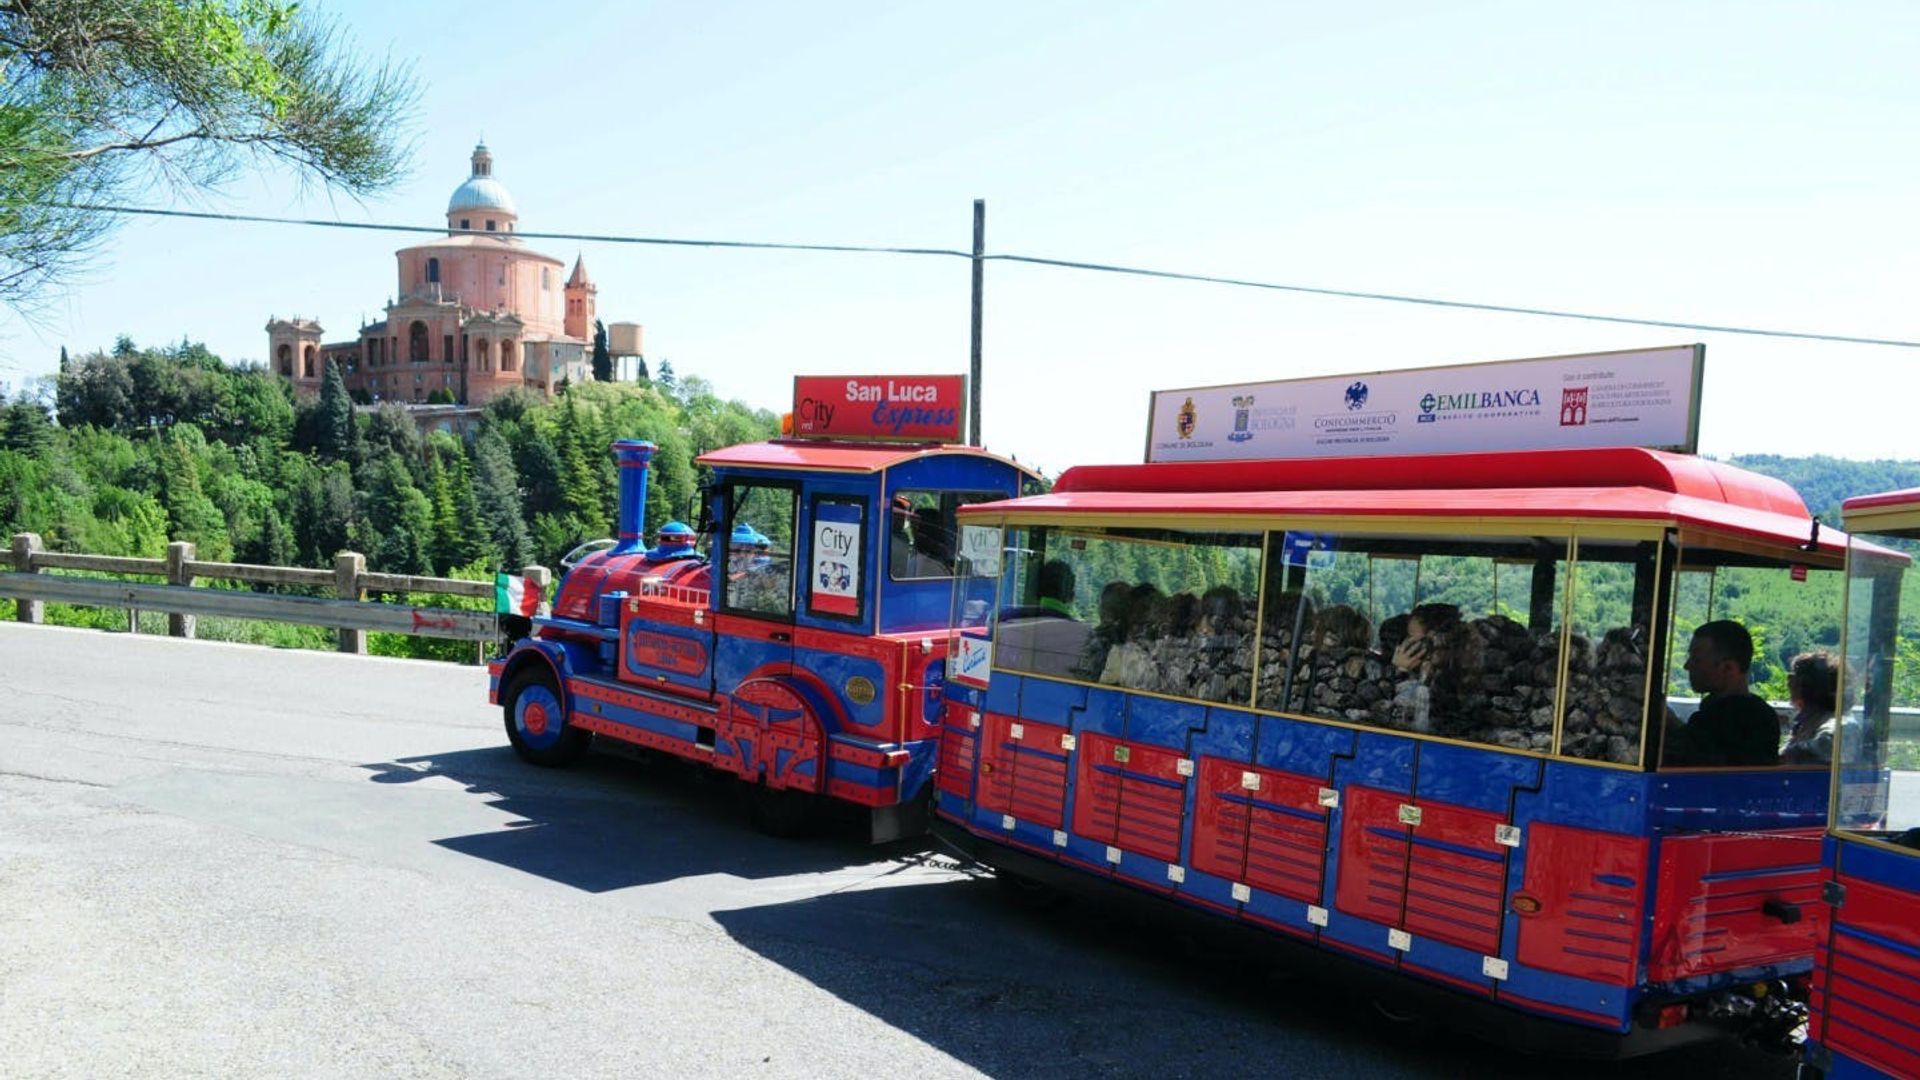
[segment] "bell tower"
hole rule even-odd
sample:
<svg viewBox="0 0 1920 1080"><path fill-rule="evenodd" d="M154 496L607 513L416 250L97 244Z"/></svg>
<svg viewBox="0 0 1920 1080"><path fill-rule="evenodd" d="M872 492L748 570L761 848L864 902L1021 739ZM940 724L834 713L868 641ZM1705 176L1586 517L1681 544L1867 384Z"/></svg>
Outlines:
<svg viewBox="0 0 1920 1080"><path fill-rule="evenodd" d="M565 309L563 327L564 333L569 337L585 340L591 340L596 313L597 288L590 280L584 267L583 256L577 256L576 263L564 288Z"/></svg>

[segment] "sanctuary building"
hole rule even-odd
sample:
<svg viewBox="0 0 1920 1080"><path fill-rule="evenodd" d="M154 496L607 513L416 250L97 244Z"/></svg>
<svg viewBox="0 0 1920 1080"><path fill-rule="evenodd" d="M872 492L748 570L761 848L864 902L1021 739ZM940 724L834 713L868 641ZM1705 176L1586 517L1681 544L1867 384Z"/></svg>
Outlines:
<svg viewBox="0 0 1920 1080"><path fill-rule="evenodd" d="M453 192L447 207L448 236L397 250L398 288L381 321L362 326L355 340L324 343L322 326L314 319L272 318L268 323L270 367L304 392L318 393L329 359L338 364L350 391L371 400L423 403L431 398L478 406L510 387L523 385L550 394L563 382L590 379L588 352L596 315L597 292L580 258L566 275L563 261L529 249L517 234L518 214L508 190L494 177L492 156L483 142L471 154L471 175Z"/></svg>

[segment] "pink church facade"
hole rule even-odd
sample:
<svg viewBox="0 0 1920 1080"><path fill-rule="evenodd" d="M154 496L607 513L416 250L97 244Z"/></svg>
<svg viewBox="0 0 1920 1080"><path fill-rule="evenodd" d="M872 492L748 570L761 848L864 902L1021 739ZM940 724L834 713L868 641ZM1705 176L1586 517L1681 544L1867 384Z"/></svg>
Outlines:
<svg viewBox="0 0 1920 1080"><path fill-rule="evenodd" d="M382 320L362 326L355 340L322 343L323 328L315 320L274 318L269 321L269 366L304 392L318 392L329 359L339 365L349 389L377 400L424 403L437 392L459 404L480 405L512 386L526 386L550 395L561 382L590 379L587 355L597 309L597 291L579 258L567 276L563 261L529 249L517 234L518 212L507 189L493 176L491 152L481 143L472 154L472 175L454 191L447 208L448 235L396 251L397 290Z"/></svg>

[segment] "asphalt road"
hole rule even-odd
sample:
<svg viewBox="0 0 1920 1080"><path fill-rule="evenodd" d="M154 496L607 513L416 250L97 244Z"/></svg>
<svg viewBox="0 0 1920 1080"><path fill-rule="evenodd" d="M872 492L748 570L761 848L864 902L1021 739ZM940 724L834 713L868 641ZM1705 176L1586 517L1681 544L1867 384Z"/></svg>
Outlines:
<svg viewBox="0 0 1920 1080"><path fill-rule="evenodd" d="M600 755L565 773L525 767L509 752L477 669L0 624L0 1075L11 1076L887 1076L1671 1077L1785 1080L1790 1062L1732 1046L1606 1066L1524 1057L1441 1033L1391 1029L1360 1000L1326 991L1308 971L1268 972L1232 956L1201 953L1092 904L1035 914L1011 906L996 885L916 843L868 848L851 822L810 841L776 841L750 831L731 787L684 769Z"/></svg>

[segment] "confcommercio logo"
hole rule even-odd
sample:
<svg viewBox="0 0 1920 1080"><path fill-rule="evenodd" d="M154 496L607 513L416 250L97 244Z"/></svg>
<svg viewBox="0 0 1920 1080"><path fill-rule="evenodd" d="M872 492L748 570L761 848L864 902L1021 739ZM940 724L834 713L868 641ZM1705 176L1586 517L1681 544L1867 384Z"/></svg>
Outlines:
<svg viewBox="0 0 1920 1080"><path fill-rule="evenodd" d="M1529 410L1537 412L1541 403L1539 391L1533 388L1492 391L1475 391L1455 393L1427 393L1419 400L1420 414L1416 419L1419 424L1435 422L1444 416L1469 414L1485 417L1529 415Z"/></svg>

